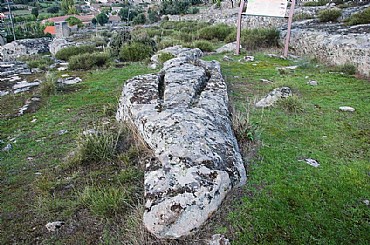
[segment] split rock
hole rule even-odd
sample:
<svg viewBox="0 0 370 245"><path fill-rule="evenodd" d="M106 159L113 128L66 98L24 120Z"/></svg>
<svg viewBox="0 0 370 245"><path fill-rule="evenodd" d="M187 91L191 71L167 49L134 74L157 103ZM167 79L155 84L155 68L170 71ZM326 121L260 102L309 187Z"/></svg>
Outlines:
<svg viewBox="0 0 370 245"><path fill-rule="evenodd" d="M290 88L288 87L280 87L282 88L277 88L270 92L267 96L256 103L255 106L259 108L263 108L271 106L279 100L283 98L286 98L292 96L292 92Z"/></svg>
<svg viewBox="0 0 370 245"><path fill-rule="evenodd" d="M116 117L117 121L126 121L134 125L140 135L153 151L155 156L151 161L147 163L145 174L145 196L146 200L144 218L144 223L147 229L159 238L166 238L175 239L190 233L204 223L211 214L216 210L232 187L241 185L246 182L246 174L236 139L234 136L229 116L227 88L222 76L218 62L206 62L198 59L193 56L183 56L166 61L160 74L137 76L129 80L125 83Z"/></svg>

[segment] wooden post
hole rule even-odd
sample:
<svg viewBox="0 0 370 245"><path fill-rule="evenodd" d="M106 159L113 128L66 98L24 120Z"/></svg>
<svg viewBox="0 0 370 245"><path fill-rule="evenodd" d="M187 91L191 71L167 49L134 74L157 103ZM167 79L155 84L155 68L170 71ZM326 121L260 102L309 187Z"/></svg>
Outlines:
<svg viewBox="0 0 370 245"><path fill-rule="evenodd" d="M240 54L240 41L241 29L241 25L242 15L244 7L244 0L241 0L240 5L239 14L238 14L237 31L237 40L235 54L238 55Z"/></svg>
<svg viewBox="0 0 370 245"><path fill-rule="evenodd" d="M286 57L288 56L288 52L289 44L291 33L291 28L293 17L295 5L295 0L292 0L289 14L288 21L288 27L286 37L284 49L284 57Z"/></svg>

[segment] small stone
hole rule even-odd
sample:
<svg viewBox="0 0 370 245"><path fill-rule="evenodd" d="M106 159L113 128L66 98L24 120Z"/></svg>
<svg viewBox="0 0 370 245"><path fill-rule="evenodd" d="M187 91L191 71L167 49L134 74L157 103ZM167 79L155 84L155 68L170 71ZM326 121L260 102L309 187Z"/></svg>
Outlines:
<svg viewBox="0 0 370 245"><path fill-rule="evenodd" d="M315 167L319 167L320 164L319 163L317 160L309 158L303 160L309 165Z"/></svg>
<svg viewBox="0 0 370 245"><path fill-rule="evenodd" d="M225 61L230 62L234 60L226 55L223 57L223 61Z"/></svg>
<svg viewBox="0 0 370 245"><path fill-rule="evenodd" d="M53 232L62 227L65 223L62 221L56 221L54 222L50 222L45 225L45 226L49 232Z"/></svg>
<svg viewBox="0 0 370 245"><path fill-rule="evenodd" d="M10 94L9 93L8 91L1 91L0 89L0 97Z"/></svg>
<svg viewBox="0 0 370 245"><path fill-rule="evenodd" d="M35 172L35 175L42 175L42 173L40 172Z"/></svg>
<svg viewBox="0 0 370 245"><path fill-rule="evenodd" d="M62 74L61 77L64 78L69 77L69 74Z"/></svg>
<svg viewBox="0 0 370 245"><path fill-rule="evenodd" d="M317 86L318 84L318 82L314 80L310 80L312 81L307 82L307 84L313 86Z"/></svg>
<svg viewBox="0 0 370 245"><path fill-rule="evenodd" d="M63 135L69 132L67 131L69 130L60 130L58 133L58 135Z"/></svg>
<svg viewBox="0 0 370 245"><path fill-rule="evenodd" d="M308 79L309 77L310 76L305 76L305 79Z"/></svg>
<svg viewBox="0 0 370 245"><path fill-rule="evenodd" d="M282 88L277 88L272 91L262 99L255 104L255 107L259 108L263 108L271 106L277 102L278 100L286 98L292 96L292 92L290 88L288 87L280 87Z"/></svg>
<svg viewBox="0 0 370 245"><path fill-rule="evenodd" d="M2 151L7 152L8 152L12 149L12 145L11 144L7 144L2 150Z"/></svg>
<svg viewBox="0 0 370 245"><path fill-rule="evenodd" d="M370 205L370 201L368 199L364 199L366 200L363 200L363 203L367 206L369 206Z"/></svg>
<svg viewBox="0 0 370 245"><path fill-rule="evenodd" d="M265 79L260 79L261 82L266 83L274 83L272 81Z"/></svg>
<svg viewBox="0 0 370 245"><path fill-rule="evenodd" d="M94 129L89 129L82 132L82 134L86 136L87 135L91 135L96 134L94 135L98 134L98 131Z"/></svg>
<svg viewBox="0 0 370 245"><path fill-rule="evenodd" d="M348 112L353 112L356 110L354 108L347 106L341 106L343 107L339 107L340 112L341 111Z"/></svg>
<svg viewBox="0 0 370 245"><path fill-rule="evenodd" d="M56 69L59 71L64 71L68 69L67 67L60 67Z"/></svg>
<svg viewBox="0 0 370 245"><path fill-rule="evenodd" d="M31 122L31 123L35 123L37 120L35 117Z"/></svg>
<svg viewBox="0 0 370 245"><path fill-rule="evenodd" d="M230 245L230 244L229 240L224 237L224 235L219 234L215 234L214 236L213 234L211 241L210 239L208 245Z"/></svg>
<svg viewBox="0 0 370 245"><path fill-rule="evenodd" d="M157 64L155 63L151 63L149 66L149 68L154 70L157 69Z"/></svg>
<svg viewBox="0 0 370 245"><path fill-rule="evenodd" d="M246 62L253 62L255 58L254 56L245 56L244 59Z"/></svg>
<svg viewBox="0 0 370 245"><path fill-rule="evenodd" d="M28 162L29 161L31 161L35 158L31 157L27 157Z"/></svg>

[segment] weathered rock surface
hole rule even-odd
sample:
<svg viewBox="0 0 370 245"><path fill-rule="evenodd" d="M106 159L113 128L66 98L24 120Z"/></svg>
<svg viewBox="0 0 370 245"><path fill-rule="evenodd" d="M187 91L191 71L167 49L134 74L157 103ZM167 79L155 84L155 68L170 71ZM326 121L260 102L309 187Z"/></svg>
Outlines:
<svg viewBox="0 0 370 245"><path fill-rule="evenodd" d="M210 240L208 244L211 245L230 245L230 241L222 235L220 234L217 234L213 235L211 240Z"/></svg>
<svg viewBox="0 0 370 245"><path fill-rule="evenodd" d="M64 222L62 221L57 221L53 222L50 222L45 225L45 226L49 232L53 232L60 228L64 225Z"/></svg>
<svg viewBox="0 0 370 245"><path fill-rule="evenodd" d="M237 43L236 42L232 42L232 43L225 44L225 45L217 49L216 48L216 53L232 52L235 52L237 45Z"/></svg>
<svg viewBox="0 0 370 245"><path fill-rule="evenodd" d="M234 136L229 115L227 89L226 84L222 77L219 62L207 62L197 59L193 54L172 59L164 63L164 67L160 74L137 76L126 82L123 91L116 117L119 122L125 120L135 125L140 135L154 152L156 158L147 163L145 175L145 186L146 210L144 214L144 222L147 229L158 237L165 238L178 238L188 234L204 223L211 214L216 210L232 187L244 184L246 180L245 170L236 140Z"/></svg>
<svg viewBox="0 0 370 245"><path fill-rule="evenodd" d="M292 92L290 88L288 87L280 87L282 88L277 88L272 91L265 97L256 103L255 106L258 108L263 108L271 106L275 104L278 100L292 96Z"/></svg>
<svg viewBox="0 0 370 245"><path fill-rule="evenodd" d="M171 54L176 57L180 57L185 56L191 57L193 59L197 59L203 56L203 54L201 50L197 48L193 49L189 48L185 48L180 45L176 45L178 46L169 47L161 50L156 53L158 54L153 55L151 58L152 66L153 64L156 66L160 63L159 60L158 56L162 53L167 53Z"/></svg>
<svg viewBox="0 0 370 245"><path fill-rule="evenodd" d="M5 45L0 47L0 61L14 61L21 56L25 56L45 53L49 52L49 48L48 46L52 39L48 38L36 38L34 39L26 39L14 41Z"/></svg>

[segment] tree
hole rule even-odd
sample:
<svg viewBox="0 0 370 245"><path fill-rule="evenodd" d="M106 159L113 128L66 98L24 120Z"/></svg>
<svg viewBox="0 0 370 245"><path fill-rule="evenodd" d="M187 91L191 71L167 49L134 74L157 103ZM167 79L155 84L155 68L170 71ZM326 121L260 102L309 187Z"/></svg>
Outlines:
<svg viewBox="0 0 370 245"><path fill-rule="evenodd" d="M83 25L83 24L81 20L73 16L71 16L67 18L66 21L68 22L69 26L72 26L77 25L80 29Z"/></svg>
<svg viewBox="0 0 370 245"><path fill-rule="evenodd" d="M75 6L74 5L74 0L62 0L61 5L60 5L62 10L64 11L62 12L69 14L73 14L77 13L77 10Z"/></svg>
<svg viewBox="0 0 370 245"><path fill-rule="evenodd" d="M99 23L102 27L106 22L107 24L109 19L108 16L106 14L102 13L99 14L95 17L98 24Z"/></svg>
<svg viewBox="0 0 370 245"><path fill-rule="evenodd" d="M39 12L38 8L32 8L31 13L31 14L35 16L36 20L39 14Z"/></svg>
<svg viewBox="0 0 370 245"><path fill-rule="evenodd" d="M49 7L47 10L48 13L58 13L60 8L57 6L51 6L53 7Z"/></svg>
<svg viewBox="0 0 370 245"><path fill-rule="evenodd" d="M133 8L125 7L121 9L118 14L120 17L122 21L131 21L138 15L138 11L135 9Z"/></svg>
<svg viewBox="0 0 370 245"><path fill-rule="evenodd" d="M133 23L136 25L141 24L145 24L146 20L146 17L144 13L141 13L139 14L133 19Z"/></svg>

